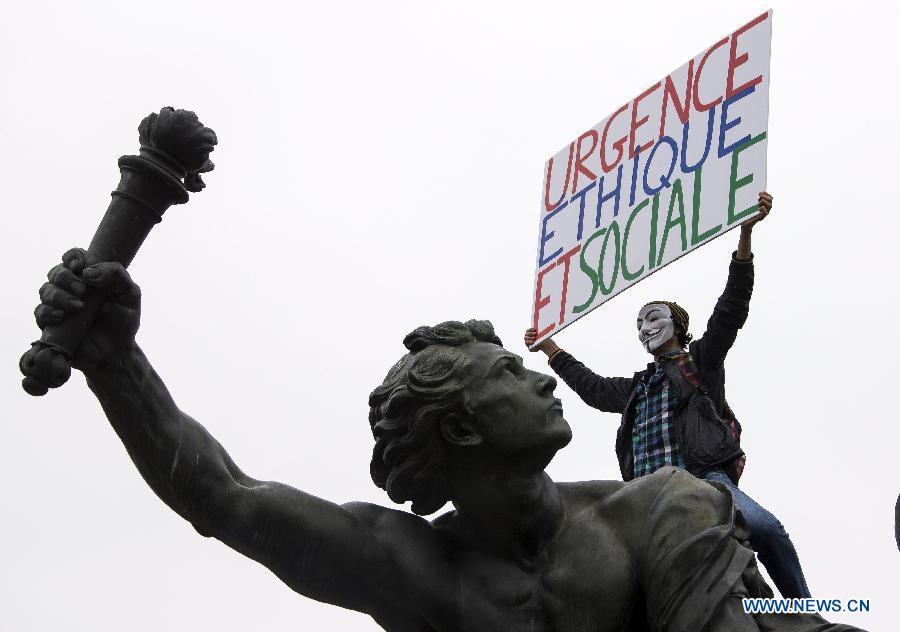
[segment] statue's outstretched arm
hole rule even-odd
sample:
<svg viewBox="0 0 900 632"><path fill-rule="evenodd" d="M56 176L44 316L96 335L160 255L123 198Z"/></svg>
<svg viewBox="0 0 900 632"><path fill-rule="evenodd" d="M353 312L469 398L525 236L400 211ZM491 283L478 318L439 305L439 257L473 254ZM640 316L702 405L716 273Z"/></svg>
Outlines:
<svg viewBox="0 0 900 632"><path fill-rule="evenodd" d="M407 594L407 590L397 590L405 575L395 567L400 545L408 550L431 535L431 525L416 516L370 505L355 504L342 507L279 483L257 481L243 473L204 427L181 411L135 341L140 309L140 291L119 263L103 263L85 268L84 251L71 250L64 257L64 263L51 271L36 313L39 326L62 322L68 314L79 311L84 294L100 292L107 296L100 315L87 332L72 365L84 372L87 381L143 478L167 505L188 521L203 535L215 537L243 554L265 565L296 591L312 598L374 615L390 601L390 594Z"/></svg>

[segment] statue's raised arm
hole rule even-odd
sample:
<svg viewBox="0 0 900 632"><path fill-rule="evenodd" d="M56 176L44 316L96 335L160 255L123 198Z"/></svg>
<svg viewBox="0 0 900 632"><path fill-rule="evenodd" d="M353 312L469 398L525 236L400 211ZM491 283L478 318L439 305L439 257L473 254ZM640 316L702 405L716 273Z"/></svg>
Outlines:
<svg viewBox="0 0 900 632"><path fill-rule="evenodd" d="M188 191L199 191L205 186L199 175L214 168L208 157L217 142L215 132L201 124L194 112L166 108L145 118L139 126L140 155L120 158L121 181L88 250L73 249L64 254L62 262L49 271L35 315L43 336L20 361L26 391L38 395L67 381L71 367L82 371L137 468L156 495L203 534L217 539L271 569L293 589L312 598L379 616L380 610L392 600L381 596L387 586L398 584L392 572L391 547L397 533L430 533L428 522L410 514L363 504L342 507L281 484L255 480L243 473L206 429L179 409L134 339L140 322L141 292L125 270L145 238L170 205L188 201Z"/></svg>
<svg viewBox="0 0 900 632"><path fill-rule="evenodd" d="M74 367L85 374L87 382L145 481L168 506L191 523L202 535L214 537L269 568L293 589L315 599L379 616L380 610L389 607L403 574L397 574L395 555L402 534L404 550L411 551L431 538L432 526L417 516L361 503L339 506L282 484L256 480L243 473L205 428L179 409L134 339L139 325L141 292L121 264L108 262L86 266L86 252L75 248L63 256L64 263L50 271L50 282L41 289L42 302L35 311L39 326L62 324L69 315L76 315L84 308L85 297L93 293L103 296L97 319L90 325L74 358Z"/></svg>

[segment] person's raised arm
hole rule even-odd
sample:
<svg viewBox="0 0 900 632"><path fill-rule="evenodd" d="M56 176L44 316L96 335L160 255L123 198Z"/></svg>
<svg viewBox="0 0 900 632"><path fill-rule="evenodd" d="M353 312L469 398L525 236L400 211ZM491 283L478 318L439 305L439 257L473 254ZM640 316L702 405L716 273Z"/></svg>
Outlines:
<svg viewBox="0 0 900 632"><path fill-rule="evenodd" d="M767 217L773 206L773 197L766 192L760 192L758 203L759 213L742 223L737 249L733 254L725 290L718 300L703 335L690 346L695 359L704 370L714 370L721 365L736 339L738 330L744 325L749 314L749 304L752 293L754 277L753 256L751 245L752 232L755 225Z"/></svg>
<svg viewBox="0 0 900 632"><path fill-rule="evenodd" d="M758 223L767 217L772 208L773 202L773 196L766 192L761 192L759 195L758 204L759 212L753 217L744 221L741 225L738 247L734 257L739 261L750 261L752 258L751 239L753 227Z"/></svg>
<svg viewBox="0 0 900 632"><path fill-rule="evenodd" d="M525 345L533 352L542 351L548 356L548 364L586 404L601 411L619 413L623 412L631 390L633 379L621 377L603 377L596 374L561 348L550 337L533 347L536 336L536 329L530 328L525 331L524 338Z"/></svg>
<svg viewBox="0 0 900 632"><path fill-rule="evenodd" d="M206 429L178 408L168 391L135 341L140 311L140 291L120 264L104 263L85 268L84 251L74 249L64 255L63 263L49 272L50 281L40 289L42 302L34 312L40 327L58 323L81 308L85 292L104 292L108 297L99 317L87 332L72 365L84 373L89 384L144 480L168 506L191 523L199 533L216 538L243 554L265 565L296 591L312 598L374 615L395 594L407 594L396 587L404 582L404 574L397 571L396 534L402 534L409 547L431 536L431 525L416 516L362 503L340 506L278 483L258 481L244 474Z"/></svg>

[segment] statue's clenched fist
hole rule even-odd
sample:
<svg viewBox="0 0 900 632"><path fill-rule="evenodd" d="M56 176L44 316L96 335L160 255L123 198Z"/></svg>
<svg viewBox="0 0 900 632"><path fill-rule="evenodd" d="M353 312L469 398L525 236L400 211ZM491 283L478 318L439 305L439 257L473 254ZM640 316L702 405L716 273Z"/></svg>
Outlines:
<svg viewBox="0 0 900 632"><path fill-rule="evenodd" d="M62 263L49 270L48 281L39 290L41 302L34 311L38 326L43 330L47 326L61 324L68 318L84 309L86 300L99 301L100 305L95 319L90 323L72 360L72 366L85 372L104 367L115 355L132 349L140 318L140 289L131 279L127 271L121 264L110 262L87 265L86 251L76 248L64 253ZM35 346L21 359L22 372L51 388L61 385L68 377L68 371L61 372L58 362L33 362L37 353L61 353L57 348ZM35 374L35 370L42 365L41 374Z"/></svg>

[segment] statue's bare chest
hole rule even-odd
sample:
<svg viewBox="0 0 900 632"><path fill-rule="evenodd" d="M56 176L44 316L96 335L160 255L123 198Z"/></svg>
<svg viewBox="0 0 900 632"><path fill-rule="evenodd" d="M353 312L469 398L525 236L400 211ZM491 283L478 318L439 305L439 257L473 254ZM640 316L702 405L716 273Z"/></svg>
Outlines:
<svg viewBox="0 0 900 632"><path fill-rule="evenodd" d="M452 561L456 589L436 601L438 606L428 618L437 632L454 632L496 630L538 632L627 631L636 605L637 593L630 552L618 544L614 535L595 524L587 528L577 525L568 529L538 554L518 561L493 557L477 551L459 552Z"/></svg>

